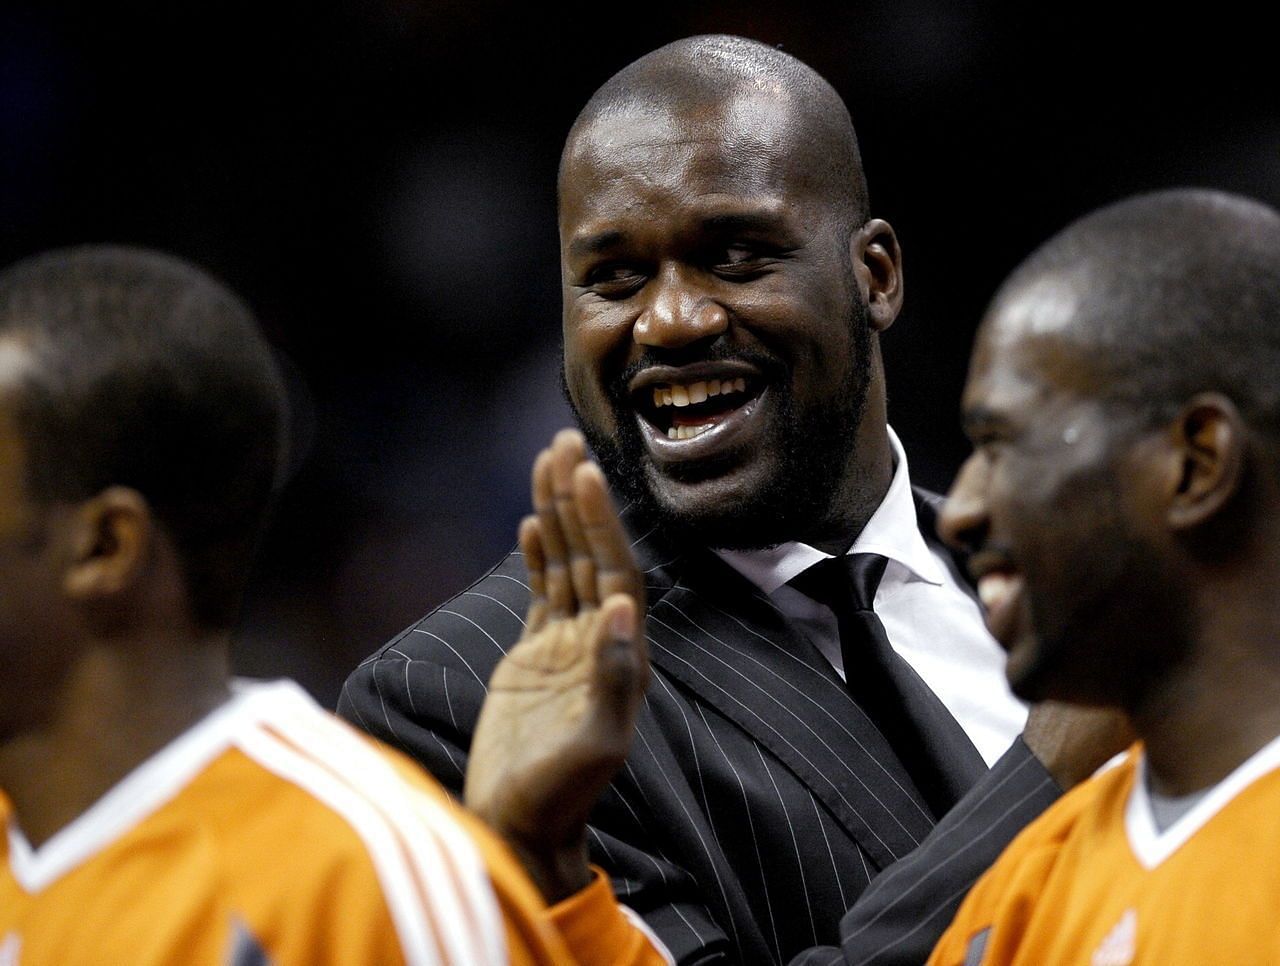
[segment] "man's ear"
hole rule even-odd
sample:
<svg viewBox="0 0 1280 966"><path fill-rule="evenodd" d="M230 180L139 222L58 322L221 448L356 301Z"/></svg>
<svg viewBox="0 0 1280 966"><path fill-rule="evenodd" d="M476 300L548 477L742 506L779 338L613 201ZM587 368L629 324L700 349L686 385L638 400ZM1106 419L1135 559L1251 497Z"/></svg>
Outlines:
<svg viewBox="0 0 1280 966"><path fill-rule="evenodd" d="M870 219L850 239L850 255L855 277L861 293L869 308L872 331L882 332L889 328L901 310L903 295L902 254L892 225L881 219Z"/></svg>
<svg viewBox="0 0 1280 966"><path fill-rule="evenodd" d="M148 502L137 490L113 485L78 505L70 525L71 559L64 575L64 589L70 597L86 601L111 597L131 587L145 567L153 549L154 521Z"/></svg>
<svg viewBox="0 0 1280 966"><path fill-rule="evenodd" d="M1248 432L1243 418L1231 399L1217 393L1200 393L1186 403L1170 426L1173 455L1176 462L1171 465L1168 519L1174 530L1190 530L1198 527L1218 514L1236 495L1243 480L1247 448Z"/></svg>

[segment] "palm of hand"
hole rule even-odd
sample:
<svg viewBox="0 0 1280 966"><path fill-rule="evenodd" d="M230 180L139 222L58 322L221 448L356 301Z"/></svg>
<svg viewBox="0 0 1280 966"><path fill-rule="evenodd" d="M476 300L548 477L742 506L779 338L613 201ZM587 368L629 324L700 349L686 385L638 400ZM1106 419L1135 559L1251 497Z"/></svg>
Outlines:
<svg viewBox="0 0 1280 966"><path fill-rule="evenodd" d="M467 781L467 803L505 835L557 845L569 844L580 831L598 795L625 756L630 738L630 720L617 720L620 711L609 695L631 689L628 655L610 639L606 622L607 608L593 608L576 615L548 621L537 631L526 635L496 669L472 745L472 762Z"/></svg>

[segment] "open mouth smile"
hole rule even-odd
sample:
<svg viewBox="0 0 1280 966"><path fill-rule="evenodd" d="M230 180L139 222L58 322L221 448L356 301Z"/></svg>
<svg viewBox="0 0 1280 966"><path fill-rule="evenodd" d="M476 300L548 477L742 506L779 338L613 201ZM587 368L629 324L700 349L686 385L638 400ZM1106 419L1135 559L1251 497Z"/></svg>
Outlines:
<svg viewBox="0 0 1280 966"><path fill-rule="evenodd" d="M1023 577L1008 560L990 553L980 553L970 560L970 570L976 579L978 594L984 609L987 626L993 637L1007 650L1013 645L1018 629L1025 582Z"/></svg>
<svg viewBox="0 0 1280 966"><path fill-rule="evenodd" d="M631 403L649 448L659 459L674 460L704 457L729 445L750 430L767 395L767 381L753 368L719 363L694 365L677 368L658 367L647 370L634 379L629 387Z"/></svg>

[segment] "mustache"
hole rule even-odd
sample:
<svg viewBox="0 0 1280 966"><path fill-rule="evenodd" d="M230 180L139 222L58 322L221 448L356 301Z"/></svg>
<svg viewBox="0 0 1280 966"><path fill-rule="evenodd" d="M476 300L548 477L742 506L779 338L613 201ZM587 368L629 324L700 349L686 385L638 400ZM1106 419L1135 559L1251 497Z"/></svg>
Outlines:
<svg viewBox="0 0 1280 966"><path fill-rule="evenodd" d="M634 378L646 369L659 365L680 366L698 362L737 362L750 365L761 373L764 380L772 384L782 381L788 371L786 364L774 356L756 349L734 347L722 344L714 344L710 346L674 350L645 347L641 356L630 363L608 382L606 388L610 400L616 405L629 403L630 396L629 385Z"/></svg>

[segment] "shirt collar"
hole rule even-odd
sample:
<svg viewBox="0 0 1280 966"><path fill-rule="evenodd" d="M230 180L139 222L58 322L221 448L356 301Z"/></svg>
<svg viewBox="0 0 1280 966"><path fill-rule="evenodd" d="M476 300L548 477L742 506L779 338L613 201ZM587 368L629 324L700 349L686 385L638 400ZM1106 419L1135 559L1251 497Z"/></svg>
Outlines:
<svg viewBox="0 0 1280 966"><path fill-rule="evenodd" d="M886 495L850 548L850 553L875 552L903 565L913 577L939 586L944 580L941 562L934 556L919 528L915 503L911 488L906 455L892 427L886 427L895 463L895 470ZM768 595L813 565L832 556L809 545L792 541L761 550L715 550L718 556Z"/></svg>

